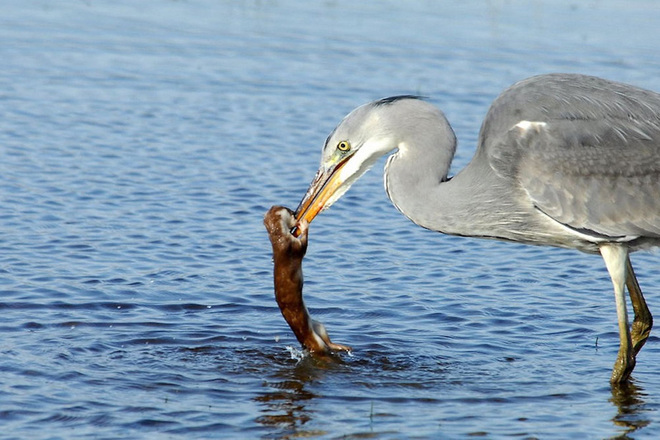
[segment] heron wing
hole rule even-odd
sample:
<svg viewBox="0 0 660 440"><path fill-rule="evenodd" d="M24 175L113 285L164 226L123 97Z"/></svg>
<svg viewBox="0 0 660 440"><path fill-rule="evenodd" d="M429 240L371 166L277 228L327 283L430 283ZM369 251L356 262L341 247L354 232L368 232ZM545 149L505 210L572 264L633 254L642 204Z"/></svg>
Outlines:
<svg viewBox="0 0 660 440"><path fill-rule="evenodd" d="M591 115L587 117L550 119L545 121L523 121L511 127L499 141L491 144L488 154L491 165L500 176L513 179L526 193L534 207L559 222L586 234L623 239L638 237L660 237L660 126L658 118L640 119L630 114L610 115Z"/></svg>

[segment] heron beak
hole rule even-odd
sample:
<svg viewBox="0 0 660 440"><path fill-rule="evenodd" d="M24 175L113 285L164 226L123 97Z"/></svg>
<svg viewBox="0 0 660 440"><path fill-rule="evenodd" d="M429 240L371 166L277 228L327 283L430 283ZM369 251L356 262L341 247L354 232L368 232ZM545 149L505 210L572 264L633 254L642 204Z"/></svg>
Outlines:
<svg viewBox="0 0 660 440"><path fill-rule="evenodd" d="M295 212L295 216L297 223L303 219L310 223L326 206L331 197L344 182L340 176L340 170L346 163L348 159L347 157L327 170L321 167L316 174L305 195L301 201ZM292 232L296 236L300 235L297 228Z"/></svg>

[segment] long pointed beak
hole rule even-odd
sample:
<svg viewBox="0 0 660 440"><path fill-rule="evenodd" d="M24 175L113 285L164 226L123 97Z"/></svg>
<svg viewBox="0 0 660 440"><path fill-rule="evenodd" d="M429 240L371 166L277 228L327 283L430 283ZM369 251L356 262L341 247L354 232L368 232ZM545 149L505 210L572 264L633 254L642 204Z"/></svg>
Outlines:
<svg viewBox="0 0 660 440"><path fill-rule="evenodd" d="M328 202L337 189L342 185L343 181L340 177L340 171L349 158L345 158L329 169L324 171L323 166L318 170L305 195L298 206L295 212L295 217L297 222L303 219L310 223L326 206ZM296 228L292 231L295 236L299 236L299 230Z"/></svg>

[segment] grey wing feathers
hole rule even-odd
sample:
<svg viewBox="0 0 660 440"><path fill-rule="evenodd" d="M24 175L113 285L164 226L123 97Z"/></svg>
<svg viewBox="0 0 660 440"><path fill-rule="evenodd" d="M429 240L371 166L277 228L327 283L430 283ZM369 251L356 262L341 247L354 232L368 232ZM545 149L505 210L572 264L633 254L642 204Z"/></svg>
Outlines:
<svg viewBox="0 0 660 440"><path fill-rule="evenodd" d="M527 194L534 207L561 223L586 234L625 240L640 237L660 237L660 127L658 120L642 121L632 118L594 117L590 118L556 119L541 123L525 122L512 126L490 149L490 163L498 174L515 180Z"/></svg>

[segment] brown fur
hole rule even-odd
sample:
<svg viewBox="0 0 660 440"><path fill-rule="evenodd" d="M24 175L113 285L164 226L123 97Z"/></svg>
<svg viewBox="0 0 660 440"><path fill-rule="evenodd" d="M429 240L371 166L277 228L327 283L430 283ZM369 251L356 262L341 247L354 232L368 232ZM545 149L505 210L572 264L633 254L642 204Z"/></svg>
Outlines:
<svg viewBox="0 0 660 440"><path fill-rule="evenodd" d="M323 324L312 319L304 303L303 296L303 279L302 262L307 249L308 237L308 224L304 221L297 225L301 235L297 239L290 231L296 224L293 212L287 208L279 206L273 206L264 217L264 224L268 232L273 250L274 272L274 287L276 300L283 316L303 347L314 353L328 353L332 351L349 351L350 347L332 343L329 338Z"/></svg>

